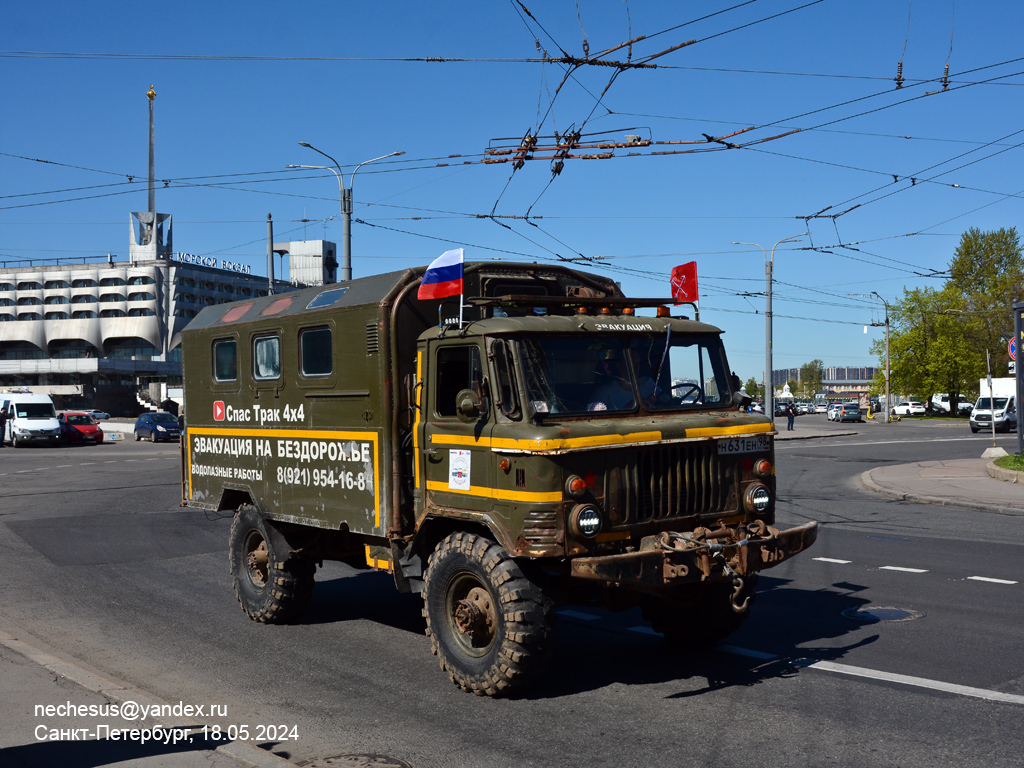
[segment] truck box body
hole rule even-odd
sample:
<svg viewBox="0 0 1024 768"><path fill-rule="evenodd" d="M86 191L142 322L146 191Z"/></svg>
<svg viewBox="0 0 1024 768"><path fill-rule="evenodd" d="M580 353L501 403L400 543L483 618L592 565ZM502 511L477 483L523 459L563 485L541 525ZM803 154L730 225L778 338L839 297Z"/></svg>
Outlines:
<svg viewBox="0 0 1024 768"><path fill-rule="evenodd" d="M503 644L500 584L480 575L500 560L536 599L516 615L548 615L548 599L646 604L664 598L678 606L719 587L730 612L713 624L722 631L747 613L757 571L781 562L814 542L815 524L779 533L774 524L774 428L770 418L737 410L739 386L728 367L718 328L692 320L634 315L645 300L625 298L611 280L556 266L480 262L465 266L466 314L459 328L459 298L421 301L415 298L423 268L206 308L191 322L183 336L187 435L183 443L183 494L186 505L237 512L236 592L250 616L264 621L289 608L259 596L269 560L306 592L312 589L312 563L329 558L393 572L398 588L424 592L428 629L444 668L465 689L494 694L511 685L516 673L476 666L476 643ZM685 624L650 605L667 636Z"/></svg>

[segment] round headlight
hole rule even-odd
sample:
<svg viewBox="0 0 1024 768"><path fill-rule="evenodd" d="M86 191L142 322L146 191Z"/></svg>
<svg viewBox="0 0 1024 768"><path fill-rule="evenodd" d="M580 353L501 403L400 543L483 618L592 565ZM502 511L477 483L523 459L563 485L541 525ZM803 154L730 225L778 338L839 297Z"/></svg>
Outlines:
<svg viewBox="0 0 1024 768"><path fill-rule="evenodd" d="M756 484L749 487L745 495L745 501L748 511L759 513L763 513L768 509L771 499L770 492L766 486L760 484Z"/></svg>
<svg viewBox="0 0 1024 768"><path fill-rule="evenodd" d="M591 537L597 534L601 527L602 521L601 512L595 505L578 505L573 511L571 515L572 526L576 533L585 537Z"/></svg>

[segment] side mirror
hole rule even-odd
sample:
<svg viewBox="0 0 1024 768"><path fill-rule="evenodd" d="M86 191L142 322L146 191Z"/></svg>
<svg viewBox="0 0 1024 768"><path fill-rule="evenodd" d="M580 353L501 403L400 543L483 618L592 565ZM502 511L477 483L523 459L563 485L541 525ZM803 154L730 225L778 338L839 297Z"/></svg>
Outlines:
<svg viewBox="0 0 1024 768"><path fill-rule="evenodd" d="M470 389L464 389L459 392L456 397L456 407L459 418L464 421L469 422L477 420L480 416L482 405L482 400L474 390Z"/></svg>

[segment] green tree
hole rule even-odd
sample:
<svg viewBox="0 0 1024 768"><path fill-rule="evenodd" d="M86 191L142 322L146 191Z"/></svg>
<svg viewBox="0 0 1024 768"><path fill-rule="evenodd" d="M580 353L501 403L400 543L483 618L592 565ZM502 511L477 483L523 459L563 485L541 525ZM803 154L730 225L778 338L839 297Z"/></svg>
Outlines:
<svg viewBox="0 0 1024 768"><path fill-rule="evenodd" d="M747 394L756 399L760 398L763 394L763 390L762 388L755 378L751 377L747 381L743 387Z"/></svg>
<svg viewBox="0 0 1024 768"><path fill-rule="evenodd" d="M1007 375L1006 343L1012 334L1011 304L1024 296L1024 258L1015 228L988 232L972 229L963 235L950 265L950 278L942 287L905 290L903 297L890 306L890 330L891 392L911 396L924 400L937 392L949 393L952 409L961 394L973 393L975 383L986 371L985 351L992 353L993 375ZM871 346L884 367L885 343L881 338ZM874 383L879 391L884 391L884 378L880 374Z"/></svg>
<svg viewBox="0 0 1024 768"><path fill-rule="evenodd" d="M819 359L815 359L801 366L800 371L800 378L801 396L807 398L813 398L815 394L821 390L824 377L824 363Z"/></svg>
<svg viewBox="0 0 1024 768"><path fill-rule="evenodd" d="M1007 344L1013 333L1011 303L1024 299L1024 259L1016 228L1005 228L992 232L985 232L972 228L963 234L950 266L950 280L947 286L953 306L959 310L969 348L973 350L977 377L985 376L985 351L990 352L993 376L1007 376L1008 364Z"/></svg>

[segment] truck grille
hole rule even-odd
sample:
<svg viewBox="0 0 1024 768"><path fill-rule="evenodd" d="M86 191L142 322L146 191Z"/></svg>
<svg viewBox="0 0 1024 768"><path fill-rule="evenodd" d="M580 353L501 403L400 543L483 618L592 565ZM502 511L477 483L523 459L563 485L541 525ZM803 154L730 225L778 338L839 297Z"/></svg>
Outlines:
<svg viewBox="0 0 1024 768"><path fill-rule="evenodd" d="M715 440L693 443L673 444L639 449L630 453L623 469L620 502L627 523L636 523L678 516L720 512L735 508L737 501L735 464L720 459Z"/></svg>

